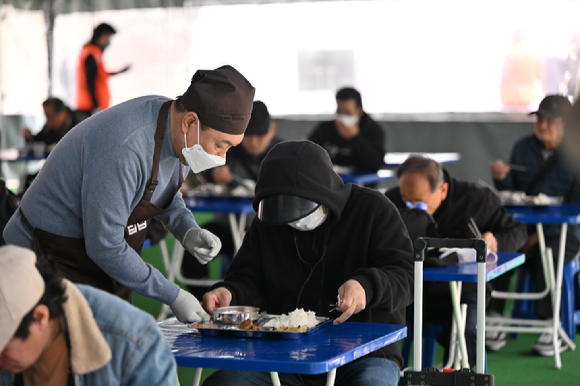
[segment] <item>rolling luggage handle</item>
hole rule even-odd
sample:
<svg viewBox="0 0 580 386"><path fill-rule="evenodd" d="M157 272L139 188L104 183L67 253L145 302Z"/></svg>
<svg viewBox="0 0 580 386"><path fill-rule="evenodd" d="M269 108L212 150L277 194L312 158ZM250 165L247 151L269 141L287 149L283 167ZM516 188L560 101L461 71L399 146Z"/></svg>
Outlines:
<svg viewBox="0 0 580 386"><path fill-rule="evenodd" d="M487 245L483 239L447 239L425 238L419 237L414 242L414 264L415 268L414 281L414 348L413 371L404 372L404 385L437 385L446 386L467 384L472 385L493 386L494 382L493 375L483 373L485 366L485 313L486 279ZM437 369L431 368L422 371L421 366L422 347L423 293L423 266L425 250L429 247L442 248L472 248L476 250L476 260L478 264L477 275L477 361L476 366L477 374L468 369L462 369L461 371L441 372Z"/></svg>

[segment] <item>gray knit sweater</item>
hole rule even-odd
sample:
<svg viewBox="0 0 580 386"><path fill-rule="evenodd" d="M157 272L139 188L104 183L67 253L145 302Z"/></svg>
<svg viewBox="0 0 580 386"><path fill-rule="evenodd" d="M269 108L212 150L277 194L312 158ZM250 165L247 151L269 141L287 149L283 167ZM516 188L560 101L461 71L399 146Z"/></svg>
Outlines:
<svg viewBox="0 0 580 386"><path fill-rule="evenodd" d="M5 242L31 248L32 235L20 219L20 208L33 226L60 236L85 239L87 254L107 273L117 281L142 295L170 304L176 299L180 287L165 278L158 270L143 261L139 255L124 241L124 230L130 214L141 199L151 179L156 125L160 107L168 98L157 96L147 96L134 99L105 110L82 122L65 135L49 156L35 180L23 197L19 211L11 218L4 232ZM180 242L188 229L197 226L192 214L186 207L180 193L174 195L181 165L185 178L190 167L182 166L171 145L169 118L162 148L158 179L159 183L151 200L153 204L164 207L171 203L168 209L157 217Z"/></svg>

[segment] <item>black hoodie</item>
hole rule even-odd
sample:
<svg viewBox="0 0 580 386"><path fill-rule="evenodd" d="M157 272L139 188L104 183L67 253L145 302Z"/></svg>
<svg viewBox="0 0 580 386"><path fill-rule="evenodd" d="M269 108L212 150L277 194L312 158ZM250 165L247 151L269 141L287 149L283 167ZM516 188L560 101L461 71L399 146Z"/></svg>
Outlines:
<svg viewBox="0 0 580 386"><path fill-rule="evenodd" d="M266 224L255 218L227 272L224 281L213 287L226 287L232 294L232 305L251 305L273 314L289 313L300 307L314 312L319 316L338 317L338 312L329 313L331 303L335 303L339 287L350 279L358 280L366 292L366 309L351 317L349 321L405 324L405 307L412 302L413 280L412 246L404 225L396 208L384 195L374 190L344 183L333 170L331 161L326 151L310 141L286 141L274 146L261 164L253 205L256 210L263 197L277 194L296 195L325 205L331 211L327 220L313 231L300 232L285 224L276 226ZM369 355L380 357L386 357L402 365L399 345L395 343Z"/></svg>

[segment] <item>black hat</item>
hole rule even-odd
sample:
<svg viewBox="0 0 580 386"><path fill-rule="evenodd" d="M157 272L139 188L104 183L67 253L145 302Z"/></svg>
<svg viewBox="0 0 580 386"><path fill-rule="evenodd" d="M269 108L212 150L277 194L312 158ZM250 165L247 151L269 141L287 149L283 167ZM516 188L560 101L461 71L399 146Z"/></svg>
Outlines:
<svg viewBox="0 0 580 386"><path fill-rule="evenodd" d="M312 201L301 197L290 195L284 195L276 195L268 196L261 200L258 207L258 211L257 215L260 220L271 225L281 225L296 221L314 212L321 204Z"/></svg>
<svg viewBox="0 0 580 386"><path fill-rule="evenodd" d="M530 115L536 114L544 117L549 120L552 120L563 117L570 110L572 106L570 102L567 97L560 95L547 95L541 102L539 107L537 111L531 112Z"/></svg>
<svg viewBox="0 0 580 386"><path fill-rule="evenodd" d="M271 122L270 115L266 106L263 102L259 101L254 101L250 120L247 128L245 134L248 135L254 135L263 136L268 133Z"/></svg>
<svg viewBox="0 0 580 386"><path fill-rule="evenodd" d="M246 78L231 66L227 65L214 70L199 70L194 74L190 86L180 98L183 104L188 110L196 113L202 123L218 131L233 135L244 134L251 115L255 89Z"/></svg>

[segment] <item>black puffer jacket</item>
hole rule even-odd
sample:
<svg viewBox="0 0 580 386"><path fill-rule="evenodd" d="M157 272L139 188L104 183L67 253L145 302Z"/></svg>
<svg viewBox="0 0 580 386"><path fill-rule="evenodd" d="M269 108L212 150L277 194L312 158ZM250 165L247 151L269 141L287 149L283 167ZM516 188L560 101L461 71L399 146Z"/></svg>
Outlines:
<svg viewBox="0 0 580 386"><path fill-rule="evenodd" d="M320 316L337 317L329 314L329 304L335 303L338 288L349 279L357 280L364 288L366 295L366 309L348 319L352 321L398 324L405 324L405 307L412 302L413 280L412 249L410 240L397 210L385 196L374 190L344 183L334 171L328 154L319 146L307 141L287 141L274 146L261 165L254 202L254 209L264 197L279 194L296 195L325 205L331 210L327 221L313 231L300 232L287 225L270 226L255 218L227 272L224 282L219 283L214 287L227 287L233 294L232 304L256 306L273 314L287 313L299 308L314 311ZM402 366L402 361L399 346L395 343L369 355L389 358Z"/></svg>

